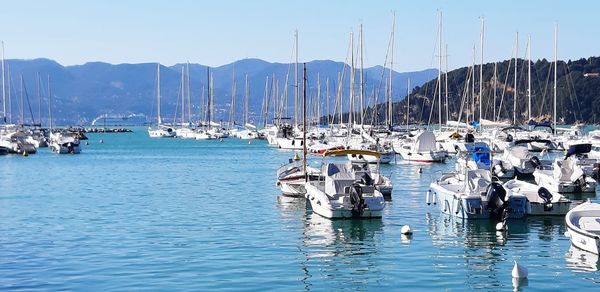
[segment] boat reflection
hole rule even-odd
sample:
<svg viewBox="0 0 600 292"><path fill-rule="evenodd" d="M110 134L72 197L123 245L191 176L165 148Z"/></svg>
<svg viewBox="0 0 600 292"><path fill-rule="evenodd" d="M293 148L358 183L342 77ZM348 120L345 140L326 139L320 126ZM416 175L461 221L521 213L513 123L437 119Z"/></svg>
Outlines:
<svg viewBox="0 0 600 292"><path fill-rule="evenodd" d="M594 272L600 270L599 255L588 252L571 245L568 252L564 255L568 266L572 271L577 272Z"/></svg>
<svg viewBox="0 0 600 292"><path fill-rule="evenodd" d="M381 241L380 237L383 233L383 223L381 219L331 220L307 210L304 225L303 238L300 248L305 257L301 264L304 275L302 280L307 290L336 290L343 287L349 282L361 282L361 284L375 283L382 280L381 277L373 276L365 277L365 275L381 275L380 266L377 262ZM329 279L326 287L317 287L313 286L320 279ZM315 283L311 279L317 280Z"/></svg>

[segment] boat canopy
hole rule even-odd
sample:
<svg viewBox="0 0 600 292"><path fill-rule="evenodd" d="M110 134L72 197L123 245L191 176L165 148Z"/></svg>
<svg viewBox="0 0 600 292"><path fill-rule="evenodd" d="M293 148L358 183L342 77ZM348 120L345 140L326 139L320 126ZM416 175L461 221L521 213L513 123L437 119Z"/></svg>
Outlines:
<svg viewBox="0 0 600 292"><path fill-rule="evenodd" d="M430 131L424 131L417 135L415 139L415 145L414 150L417 152L423 152L436 151L436 139L434 134Z"/></svg>
<svg viewBox="0 0 600 292"><path fill-rule="evenodd" d="M591 151L592 145L588 143L584 143L586 144L579 144L571 145L568 150L565 156L565 160L566 159L571 156L575 155L588 153Z"/></svg>
<svg viewBox="0 0 600 292"><path fill-rule="evenodd" d="M485 165L486 166L490 166L491 161L490 160L490 156L491 150L487 145L483 144L478 144L473 146L473 149L472 158L475 162L479 164L480 163Z"/></svg>
<svg viewBox="0 0 600 292"><path fill-rule="evenodd" d="M328 150L323 153L323 156L335 156L354 155L373 156L379 158L380 158L381 154L381 153L375 151L363 150L345 149L337 150L339 149L336 149L332 150Z"/></svg>

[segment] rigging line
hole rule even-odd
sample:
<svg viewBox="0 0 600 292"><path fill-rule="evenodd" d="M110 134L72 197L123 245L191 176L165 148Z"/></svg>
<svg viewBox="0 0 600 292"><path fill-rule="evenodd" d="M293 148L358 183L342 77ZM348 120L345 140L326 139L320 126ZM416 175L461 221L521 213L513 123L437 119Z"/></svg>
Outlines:
<svg viewBox="0 0 600 292"><path fill-rule="evenodd" d="M31 115L32 123L35 124L35 120L32 109L31 104L29 100L29 98L26 86L25 81L23 81L23 87L26 99L28 105L29 111ZM24 122L24 117L23 120Z"/></svg>
<svg viewBox="0 0 600 292"><path fill-rule="evenodd" d="M496 120L500 120L500 116L502 112L503 106L503 101L506 93L506 89L509 75L511 70L510 69L512 62L512 57L510 60L509 58L505 80L503 84L503 88L501 96L500 105L498 109L499 109L497 115ZM509 112L505 110L507 109L504 110L507 112ZM505 60L504 64L506 62ZM508 119L508 114L507 117Z"/></svg>
<svg viewBox="0 0 600 292"><path fill-rule="evenodd" d="M542 116L543 114L541 113L543 113L546 97L548 93L549 89L550 78L552 71L553 66L549 63L548 64L548 71L545 84L544 91L542 97L542 101L539 107L540 108L539 112L540 114L538 115Z"/></svg>

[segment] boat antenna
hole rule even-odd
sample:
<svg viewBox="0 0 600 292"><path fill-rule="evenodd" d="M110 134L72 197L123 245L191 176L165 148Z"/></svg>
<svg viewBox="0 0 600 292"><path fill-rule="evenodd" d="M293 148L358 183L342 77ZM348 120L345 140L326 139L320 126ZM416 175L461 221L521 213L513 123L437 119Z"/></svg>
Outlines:
<svg viewBox="0 0 600 292"><path fill-rule="evenodd" d="M305 182L308 182L307 165L307 159L306 161L307 152L306 137L307 129L306 120L307 122L306 103L306 84L307 80L306 75L306 63L303 63L303 168L305 176Z"/></svg>

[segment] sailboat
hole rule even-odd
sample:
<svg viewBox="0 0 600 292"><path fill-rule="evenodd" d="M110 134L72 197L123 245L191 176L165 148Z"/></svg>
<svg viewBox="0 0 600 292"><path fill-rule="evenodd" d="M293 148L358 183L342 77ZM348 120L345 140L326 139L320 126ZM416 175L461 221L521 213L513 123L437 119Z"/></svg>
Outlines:
<svg viewBox="0 0 600 292"><path fill-rule="evenodd" d="M238 132L238 138L245 140L250 140L258 138L258 133L256 130L256 126L250 123L248 118L249 116L249 85L248 76L246 73L245 80L245 84L244 107L244 125L245 129Z"/></svg>
<svg viewBox="0 0 600 292"><path fill-rule="evenodd" d="M160 64L157 64L157 127L153 128L149 127L148 129L148 133L151 138L156 138L175 137L177 133L170 127L162 125L161 112L161 105L160 82Z"/></svg>

